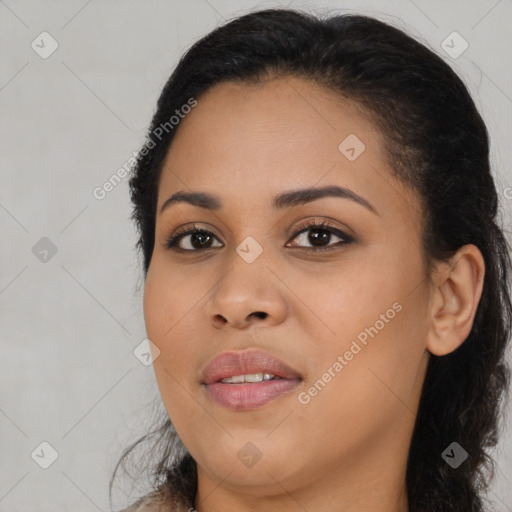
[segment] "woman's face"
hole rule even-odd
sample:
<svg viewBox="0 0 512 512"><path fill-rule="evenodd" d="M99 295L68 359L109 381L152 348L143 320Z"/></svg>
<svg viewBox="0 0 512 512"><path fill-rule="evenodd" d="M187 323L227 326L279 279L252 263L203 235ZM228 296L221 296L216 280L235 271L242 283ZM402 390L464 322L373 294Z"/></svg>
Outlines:
<svg viewBox="0 0 512 512"><path fill-rule="evenodd" d="M200 486L276 494L343 482L355 489L362 485L360 478L403 478L408 448L428 358L426 348L429 293L421 255L419 199L393 177L385 156L384 138L356 104L316 84L290 77L253 85L219 84L199 98L197 106L182 120L164 166L159 187L154 250L145 285L144 312L148 337L162 351L153 363L161 396L178 434L198 464ZM247 380L260 381L260 374L281 375L282 379L259 382L221 383L222 377L252 374ZM172 201L161 211L166 200L176 194L208 194L214 201ZM179 228L180 232L195 228L168 248L165 243ZM226 354L209 372L207 368L217 356ZM308 191L300 201L298 191Z"/></svg>

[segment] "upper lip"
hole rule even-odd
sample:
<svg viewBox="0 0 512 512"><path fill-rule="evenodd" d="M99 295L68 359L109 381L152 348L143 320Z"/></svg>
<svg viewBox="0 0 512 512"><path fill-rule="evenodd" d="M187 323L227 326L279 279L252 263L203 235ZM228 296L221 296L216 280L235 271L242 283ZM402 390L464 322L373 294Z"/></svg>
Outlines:
<svg viewBox="0 0 512 512"><path fill-rule="evenodd" d="M259 373L270 373L282 378L291 379L301 379L299 373L283 362L270 354L262 351L256 351L233 352L225 352L216 357L207 365L202 374L202 383L209 384L220 381L222 379L239 375Z"/></svg>

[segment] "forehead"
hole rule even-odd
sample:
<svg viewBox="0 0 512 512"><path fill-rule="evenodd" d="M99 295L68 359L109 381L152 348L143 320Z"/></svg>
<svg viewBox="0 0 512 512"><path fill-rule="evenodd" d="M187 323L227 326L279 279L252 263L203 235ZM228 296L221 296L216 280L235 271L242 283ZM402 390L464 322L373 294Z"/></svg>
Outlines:
<svg viewBox="0 0 512 512"><path fill-rule="evenodd" d="M293 77L285 77L254 84L243 84L228 82L218 84L199 97L197 106L181 121L164 165L159 190L158 209L170 194L179 191L208 191L224 197L224 203L242 207L250 197L260 207L284 190L336 184L348 188L365 197L373 204L402 201L405 191L399 190L400 184L395 182L386 159L384 138L360 105L321 85Z"/></svg>
<svg viewBox="0 0 512 512"><path fill-rule="evenodd" d="M284 77L255 84L242 84L230 82L218 84L202 95L193 111L181 122L169 153L173 161L181 161L185 157L188 164L214 158L215 164L229 163L231 173L234 167L243 166L240 157L251 157L251 164L255 167L266 162L283 163L300 159L307 163L321 159L339 160L341 156L338 146L350 134L364 141L366 148L370 146L373 153L381 151L381 135L356 102L343 98L340 94L314 83L293 77Z"/></svg>

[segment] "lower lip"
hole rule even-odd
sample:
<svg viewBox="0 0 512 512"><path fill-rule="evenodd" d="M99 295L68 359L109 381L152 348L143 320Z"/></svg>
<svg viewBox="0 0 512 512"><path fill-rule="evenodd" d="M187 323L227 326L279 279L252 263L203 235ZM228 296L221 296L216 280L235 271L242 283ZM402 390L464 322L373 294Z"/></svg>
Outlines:
<svg viewBox="0 0 512 512"><path fill-rule="evenodd" d="M299 379L279 379L254 383L227 384L220 382L205 385L208 394L219 404L230 409L240 411L250 410L258 408L279 397L288 393L296 387L300 381Z"/></svg>

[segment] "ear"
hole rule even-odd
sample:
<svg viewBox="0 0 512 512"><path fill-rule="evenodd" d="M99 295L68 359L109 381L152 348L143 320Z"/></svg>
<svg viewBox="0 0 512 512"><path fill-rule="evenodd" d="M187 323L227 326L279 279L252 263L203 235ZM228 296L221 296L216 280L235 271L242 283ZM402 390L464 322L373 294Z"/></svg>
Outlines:
<svg viewBox="0 0 512 512"><path fill-rule="evenodd" d="M482 255L478 248L471 243L460 248L450 261L441 263L433 275L434 287L431 296L429 330L427 338L427 348L432 355L440 356L448 354L455 350L463 343L470 333L482 291L485 271L485 263Z"/></svg>

